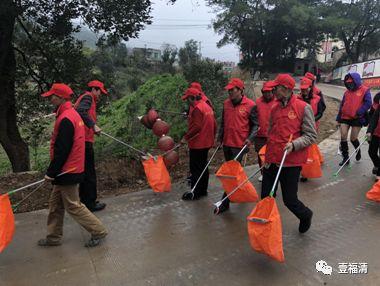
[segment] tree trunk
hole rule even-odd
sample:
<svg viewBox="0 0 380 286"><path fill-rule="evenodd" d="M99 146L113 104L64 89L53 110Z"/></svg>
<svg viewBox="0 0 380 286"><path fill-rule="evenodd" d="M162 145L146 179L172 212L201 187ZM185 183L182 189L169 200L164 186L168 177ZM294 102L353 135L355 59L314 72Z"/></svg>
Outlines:
<svg viewBox="0 0 380 286"><path fill-rule="evenodd" d="M13 172L28 171L30 168L28 147L21 137L16 123L15 89L15 79L16 63L15 56L12 44L14 27L18 9L15 5L12 0L1 0L0 3L0 88L0 142L6 153L12 165Z"/></svg>

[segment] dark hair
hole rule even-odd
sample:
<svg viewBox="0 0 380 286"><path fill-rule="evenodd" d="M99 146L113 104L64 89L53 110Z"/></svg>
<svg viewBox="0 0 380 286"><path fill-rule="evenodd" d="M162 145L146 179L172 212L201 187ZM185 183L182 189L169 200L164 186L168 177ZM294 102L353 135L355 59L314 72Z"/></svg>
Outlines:
<svg viewBox="0 0 380 286"><path fill-rule="evenodd" d="M379 103L380 101L380 92L378 93L374 96L373 102L374 101L375 103Z"/></svg>
<svg viewBox="0 0 380 286"><path fill-rule="evenodd" d="M90 92L91 92L93 88L98 91L99 90L101 89L98 87L87 87L87 91Z"/></svg>

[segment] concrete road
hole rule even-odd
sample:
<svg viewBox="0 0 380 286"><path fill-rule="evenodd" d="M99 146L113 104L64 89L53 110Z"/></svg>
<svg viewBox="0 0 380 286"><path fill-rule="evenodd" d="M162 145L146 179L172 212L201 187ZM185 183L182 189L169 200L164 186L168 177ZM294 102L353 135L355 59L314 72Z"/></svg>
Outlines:
<svg viewBox="0 0 380 286"><path fill-rule="evenodd" d="M285 263L280 264L259 253L254 252L249 245L246 219L255 204L232 204L230 211L214 217L212 204L220 198L222 190L215 177L211 177L208 197L194 202L184 202L180 200L181 194L189 188L183 183L174 185L171 193L156 195L150 190L106 199L107 209L97 214L111 233L100 247L86 250L83 246L89 235L67 216L65 220L63 246L49 248L39 248L35 243L45 235L47 210L15 215L17 227L13 242L0 256L0 286L46 285L240 285L380 285L380 205L366 200L365 195L375 181L370 173L372 165L366 153L368 146L364 145L362 161L351 163L351 168L345 168L338 178L333 179L332 175L340 159L337 155L338 137L334 136L320 143L326 162L323 168L324 177L300 184L299 195L302 201L314 211L313 223L310 231L303 235L298 234L298 220L283 205L280 192L277 201L282 219ZM315 263L323 259L334 270L330 276L316 271ZM339 272L359 272L358 263L362 263L362 273L367 268L367 274L340 274ZM258 166L246 167L247 173L252 173ZM252 181L260 194L260 184L256 179ZM329 88L321 85L322 90L328 95Z"/></svg>

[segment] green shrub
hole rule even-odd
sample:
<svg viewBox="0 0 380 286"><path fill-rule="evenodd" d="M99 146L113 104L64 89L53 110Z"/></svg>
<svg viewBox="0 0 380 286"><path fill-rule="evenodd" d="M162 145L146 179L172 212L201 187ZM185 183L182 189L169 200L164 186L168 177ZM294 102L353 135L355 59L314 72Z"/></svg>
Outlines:
<svg viewBox="0 0 380 286"><path fill-rule="evenodd" d="M103 131L140 149L151 150L156 147L158 138L153 134L151 130L145 128L139 121L137 117L145 114L150 108L170 110L182 112L187 108L185 103L181 100L181 96L188 85L184 78L179 75L160 75L152 78L140 87L137 91L122 98L112 103L102 111L102 115L98 118L98 124ZM96 152L100 157L112 155L121 156L130 156L132 151L120 144L104 136L102 136L96 140ZM162 113L161 118L170 124L171 128L169 134L177 143L186 131L187 121L181 116L169 115Z"/></svg>

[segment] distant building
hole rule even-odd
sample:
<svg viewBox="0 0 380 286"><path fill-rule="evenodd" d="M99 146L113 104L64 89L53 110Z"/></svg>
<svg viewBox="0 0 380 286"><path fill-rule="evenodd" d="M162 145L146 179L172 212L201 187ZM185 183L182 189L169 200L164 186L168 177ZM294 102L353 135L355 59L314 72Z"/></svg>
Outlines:
<svg viewBox="0 0 380 286"><path fill-rule="evenodd" d="M327 39L327 40L320 43L321 47L319 51L317 52L316 57L317 61L321 63L325 63L337 61L338 55L340 55L339 58L342 56L342 53L337 51L344 51L344 45L343 41L337 40L333 40Z"/></svg>
<svg viewBox="0 0 380 286"><path fill-rule="evenodd" d="M316 60L311 57L306 57L304 58L296 58L295 64L294 67L294 74L299 76L303 75L307 72L311 72L314 74L318 73L317 72L317 65Z"/></svg>
<svg viewBox="0 0 380 286"><path fill-rule="evenodd" d="M320 49L316 53L316 59L318 63L329 63L335 66L342 57L346 54L344 42L338 39L331 39L327 38L327 40L320 42ZM372 54L368 54L364 52L359 56L359 61L366 61L375 59L379 58L380 54L380 50ZM308 58L309 53L308 49L303 51L299 52L297 58L303 59ZM339 64L349 64L349 60L345 61Z"/></svg>
<svg viewBox="0 0 380 286"><path fill-rule="evenodd" d="M235 63L233 62L222 62L223 66L223 71L225 74L229 74L233 72L231 71L233 71L235 67Z"/></svg>
<svg viewBox="0 0 380 286"><path fill-rule="evenodd" d="M147 48L133 48L133 54L135 54L136 53L145 55L146 59L153 62L157 62L161 61L161 50L157 49Z"/></svg>

